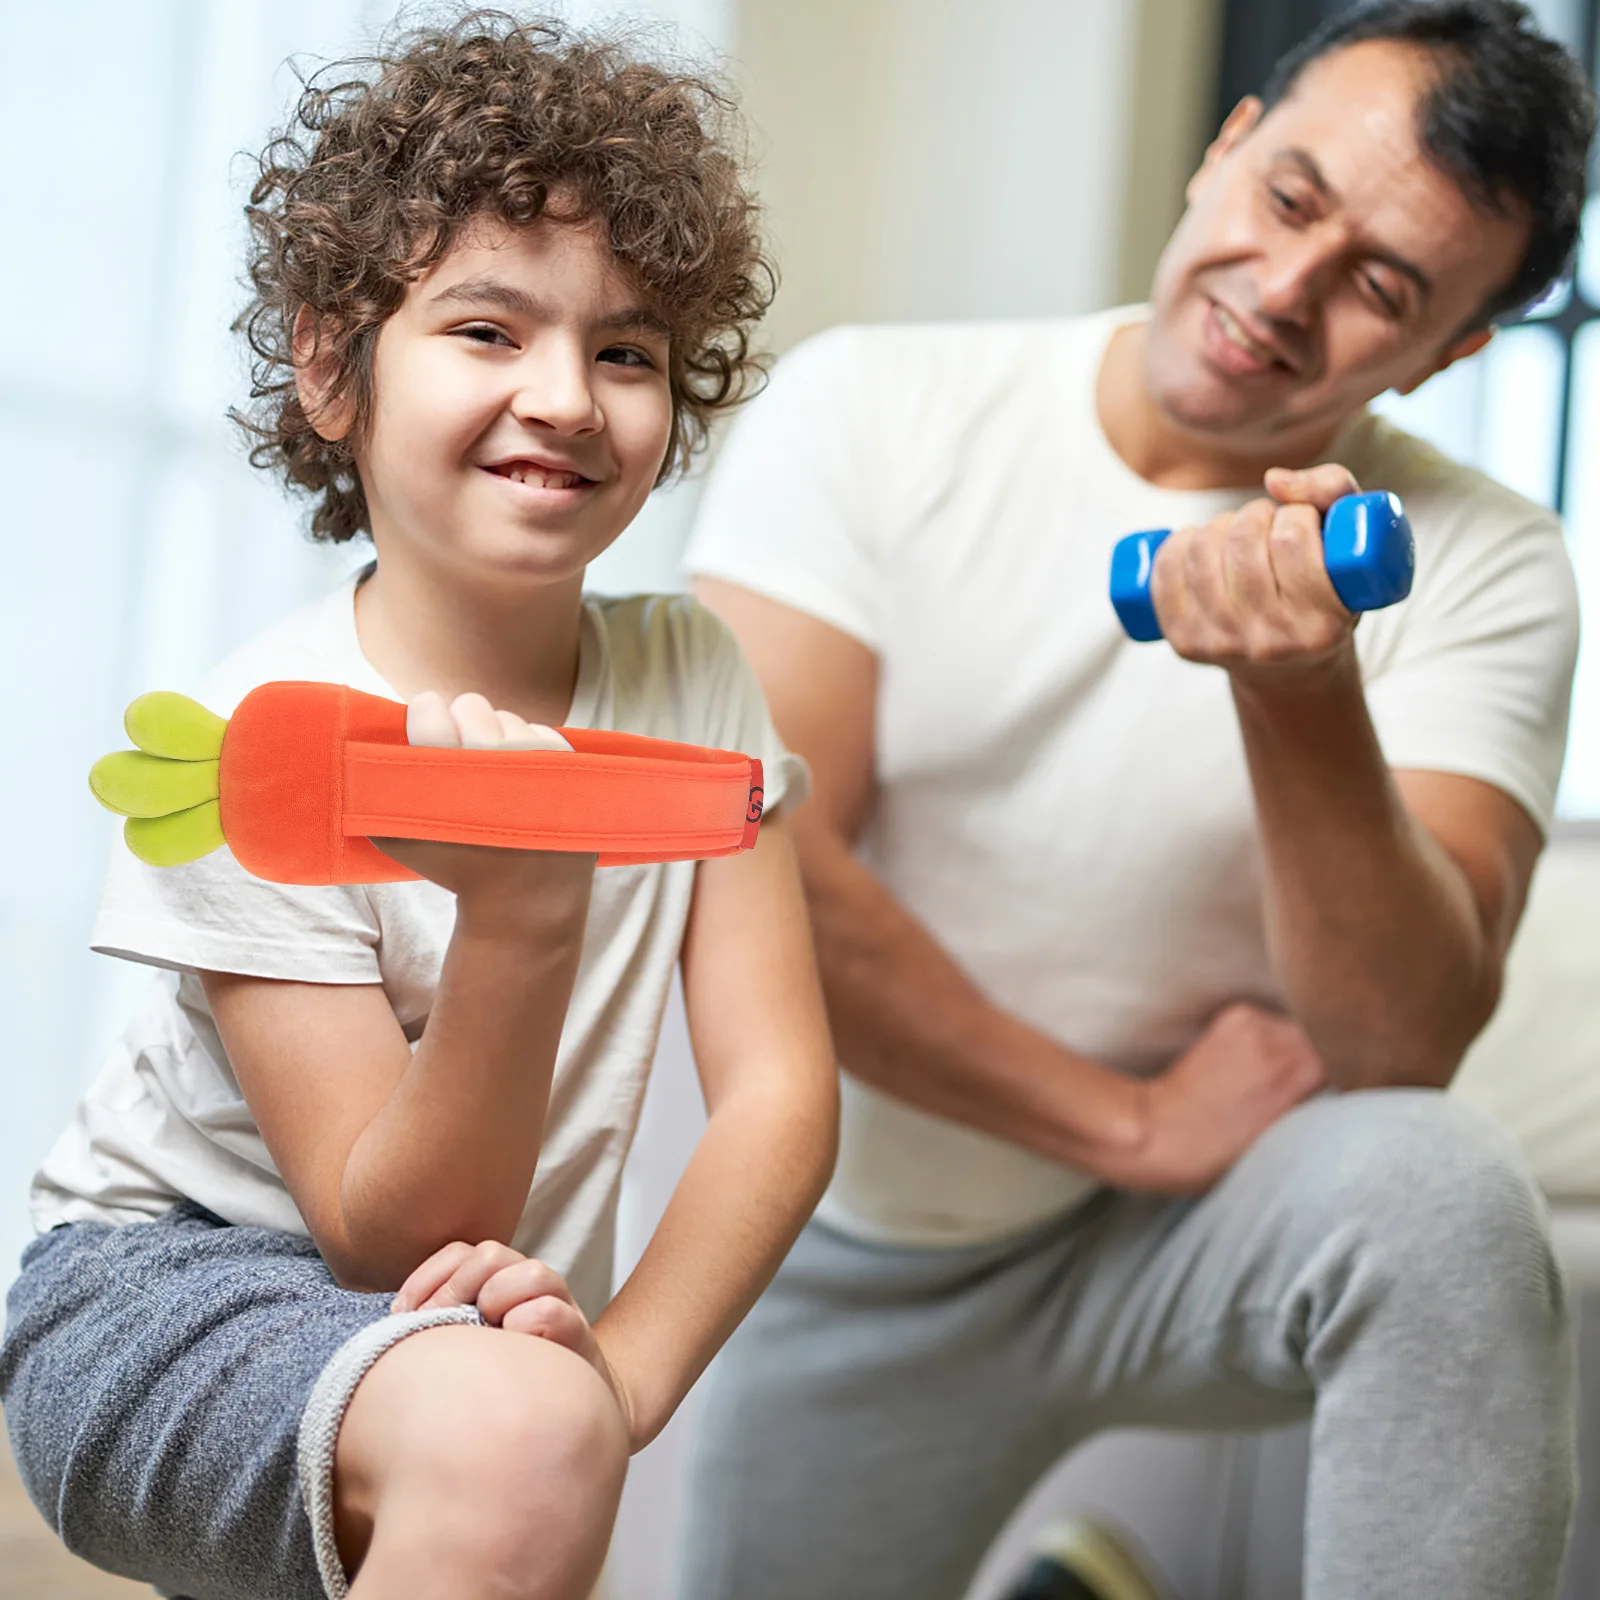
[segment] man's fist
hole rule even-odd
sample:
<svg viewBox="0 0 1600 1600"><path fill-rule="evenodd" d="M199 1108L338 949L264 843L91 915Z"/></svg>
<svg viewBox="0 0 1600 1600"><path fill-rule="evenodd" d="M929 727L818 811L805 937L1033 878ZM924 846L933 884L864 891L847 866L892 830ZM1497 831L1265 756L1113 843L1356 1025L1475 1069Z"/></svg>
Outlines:
<svg viewBox="0 0 1600 1600"><path fill-rule="evenodd" d="M1304 1031L1291 1019L1242 1001L1225 1007L1163 1074L1142 1084L1147 1135L1135 1161L1118 1181L1126 1188L1170 1195L1199 1194L1214 1184L1269 1126L1326 1084L1325 1069Z"/></svg>
<svg viewBox="0 0 1600 1600"><path fill-rule="evenodd" d="M1336 499L1361 491L1353 476L1341 466L1325 465L1302 471L1275 469L1265 476L1269 495L1201 525L1174 530L1155 557L1150 592L1166 640L1185 659L1221 666L1239 678L1284 679L1321 666L1349 652L1357 619L1340 600L1328 576L1323 553L1322 517Z"/></svg>

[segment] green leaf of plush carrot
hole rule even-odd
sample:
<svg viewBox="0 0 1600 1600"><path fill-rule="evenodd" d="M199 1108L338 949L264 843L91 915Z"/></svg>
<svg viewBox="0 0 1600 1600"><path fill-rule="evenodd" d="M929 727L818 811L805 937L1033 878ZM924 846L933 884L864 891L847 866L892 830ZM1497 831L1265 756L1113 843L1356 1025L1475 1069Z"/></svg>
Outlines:
<svg viewBox="0 0 1600 1600"><path fill-rule="evenodd" d="M151 818L182 812L217 798L219 794L219 760L168 759L138 751L119 751L103 757L90 769L90 786L97 799L109 809L128 817Z"/></svg>
<svg viewBox="0 0 1600 1600"><path fill-rule="evenodd" d="M189 698L168 692L154 692L137 698L125 713L125 727L139 749L116 752L98 760L90 771L90 788L102 805L125 816L124 835L132 854L152 866L175 866L197 859L225 843L219 807L220 757L227 722Z"/></svg>
<svg viewBox="0 0 1600 1600"><path fill-rule="evenodd" d="M156 691L138 697L127 707L124 726L137 748L152 756L189 761L213 761L220 757L226 721L186 696L167 691Z"/></svg>
<svg viewBox="0 0 1600 1600"><path fill-rule="evenodd" d="M197 860L224 844L219 802L212 800L181 811L158 817L129 817L124 826L124 836L131 853L148 865L159 867L177 866Z"/></svg>

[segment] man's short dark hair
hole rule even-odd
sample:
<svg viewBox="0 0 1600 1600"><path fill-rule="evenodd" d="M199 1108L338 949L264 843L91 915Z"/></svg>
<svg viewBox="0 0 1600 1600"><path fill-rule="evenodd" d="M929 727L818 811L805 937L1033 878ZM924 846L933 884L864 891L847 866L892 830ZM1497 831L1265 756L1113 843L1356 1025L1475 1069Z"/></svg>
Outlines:
<svg viewBox="0 0 1600 1600"><path fill-rule="evenodd" d="M1420 140L1427 155L1479 207L1504 213L1510 201L1526 207L1532 223L1528 245L1514 276L1489 297L1473 322L1481 326L1540 297L1567 267L1578 237L1585 194L1589 146L1595 130L1595 99L1581 66L1565 48L1539 31L1527 6L1513 0L1374 0L1333 17L1277 63L1261 96L1267 110L1287 96L1306 67L1320 57L1360 42L1389 40L1418 45L1434 53L1439 77L1419 106Z"/></svg>

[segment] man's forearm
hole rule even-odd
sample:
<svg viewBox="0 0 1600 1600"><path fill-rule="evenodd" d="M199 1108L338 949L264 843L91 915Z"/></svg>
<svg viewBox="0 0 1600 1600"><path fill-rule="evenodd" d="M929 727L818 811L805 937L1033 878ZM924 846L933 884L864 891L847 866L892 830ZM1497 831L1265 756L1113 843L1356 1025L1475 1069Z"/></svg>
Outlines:
<svg viewBox="0 0 1600 1600"><path fill-rule="evenodd" d="M801 860L815 932L819 964L840 1062L853 1076L918 1107L1115 1182L1144 1135L1143 1086L1067 1049L992 1004L934 939L836 836L813 830L802 838Z"/></svg>
<svg viewBox="0 0 1600 1600"><path fill-rule="evenodd" d="M1404 1083L1444 1085L1499 993L1499 951L1481 921L1469 884L1460 868L1406 808L1377 743L1352 649L1310 681L1274 687L1234 683L1234 695L1252 780L1266 868L1265 913L1273 960L1293 1012L1312 1038L1335 1084L1347 1088Z"/></svg>

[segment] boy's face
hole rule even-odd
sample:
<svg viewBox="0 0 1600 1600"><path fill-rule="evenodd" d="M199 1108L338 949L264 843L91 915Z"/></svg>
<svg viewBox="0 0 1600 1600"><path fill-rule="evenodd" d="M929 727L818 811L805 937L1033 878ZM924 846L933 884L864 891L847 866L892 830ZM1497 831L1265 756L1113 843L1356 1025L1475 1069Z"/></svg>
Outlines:
<svg viewBox="0 0 1600 1600"><path fill-rule="evenodd" d="M521 228L490 220L476 225L415 285L379 333L374 355L372 416L367 436L356 452L379 550L408 546L430 565L441 563L465 576L525 577L548 583L575 576L627 526L651 491L668 447L673 416L667 369L669 335L620 271L596 227L541 219Z"/></svg>

